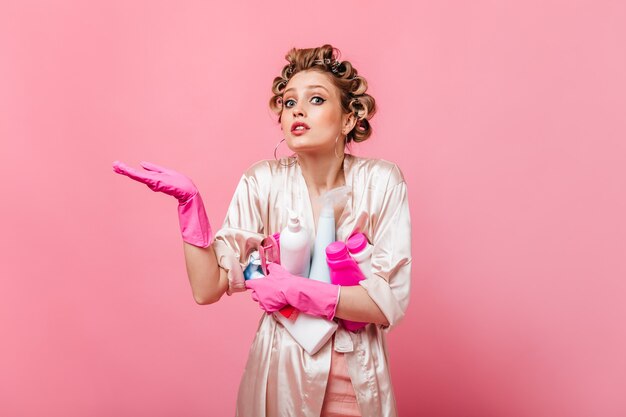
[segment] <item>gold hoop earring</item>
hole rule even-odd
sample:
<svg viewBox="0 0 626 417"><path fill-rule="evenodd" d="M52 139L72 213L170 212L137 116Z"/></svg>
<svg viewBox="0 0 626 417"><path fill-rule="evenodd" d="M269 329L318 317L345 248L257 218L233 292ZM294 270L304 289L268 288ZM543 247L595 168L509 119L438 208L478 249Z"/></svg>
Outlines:
<svg viewBox="0 0 626 417"><path fill-rule="evenodd" d="M335 141L334 152L337 159L341 159L343 158L338 155L337 154L337 147L338 139L340 135L338 135ZM344 138L344 151L343 153L345 157L345 148L347 145L347 134Z"/></svg>
<svg viewBox="0 0 626 417"><path fill-rule="evenodd" d="M294 159L291 163L285 164L282 161L283 158L278 159L277 155L277 151L279 147L285 140L285 138L284 138L275 146L274 151L274 158L281 166L286 167L290 167L294 165L297 161L295 153L290 156L286 157L287 159L292 158Z"/></svg>

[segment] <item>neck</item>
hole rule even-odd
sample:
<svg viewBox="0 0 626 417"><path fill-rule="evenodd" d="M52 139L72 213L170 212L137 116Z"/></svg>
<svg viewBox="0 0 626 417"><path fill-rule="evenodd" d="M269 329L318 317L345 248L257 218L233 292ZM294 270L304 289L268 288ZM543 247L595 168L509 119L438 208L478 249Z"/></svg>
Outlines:
<svg viewBox="0 0 626 417"><path fill-rule="evenodd" d="M298 154L298 162L309 191L314 196L318 196L329 190L340 186L345 185L345 178L343 170L343 159L345 155L340 159L333 155L332 157L308 154Z"/></svg>

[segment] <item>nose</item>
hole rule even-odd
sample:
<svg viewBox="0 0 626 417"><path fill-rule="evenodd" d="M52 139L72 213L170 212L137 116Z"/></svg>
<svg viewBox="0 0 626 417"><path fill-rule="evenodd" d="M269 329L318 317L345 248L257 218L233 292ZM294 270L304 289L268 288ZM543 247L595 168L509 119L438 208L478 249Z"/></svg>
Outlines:
<svg viewBox="0 0 626 417"><path fill-rule="evenodd" d="M292 113L294 117L300 116L304 116L304 109L303 109L301 104L299 100L292 108Z"/></svg>

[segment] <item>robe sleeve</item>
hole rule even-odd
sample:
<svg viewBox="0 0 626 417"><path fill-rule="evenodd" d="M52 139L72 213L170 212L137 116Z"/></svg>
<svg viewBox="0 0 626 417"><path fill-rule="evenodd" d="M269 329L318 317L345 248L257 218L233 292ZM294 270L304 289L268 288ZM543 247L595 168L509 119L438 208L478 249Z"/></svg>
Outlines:
<svg viewBox="0 0 626 417"><path fill-rule="evenodd" d="M230 204L222 227L216 234L212 244L214 249L219 266L228 272L229 287L226 294L230 295L234 292L246 291L245 282L243 275L243 271L247 265L250 253L257 249L259 244L264 239L264 221L266 217L263 208L267 206L263 201L263 181L265 164L257 163L248 169L241 178L237 186Z"/></svg>
<svg viewBox="0 0 626 417"><path fill-rule="evenodd" d="M374 247L372 255L372 277L359 282L368 292L368 294L379 307L389 322L388 330L398 324L404 316L409 302L410 292L411 260L411 229L407 190L406 184L397 165L392 172L387 190L384 195L376 223L373 230L372 243Z"/></svg>

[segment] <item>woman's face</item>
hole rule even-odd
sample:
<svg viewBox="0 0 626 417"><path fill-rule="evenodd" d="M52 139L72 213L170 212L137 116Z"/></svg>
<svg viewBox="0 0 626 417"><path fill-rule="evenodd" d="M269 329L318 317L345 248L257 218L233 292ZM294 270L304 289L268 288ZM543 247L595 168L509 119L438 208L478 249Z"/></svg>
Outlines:
<svg viewBox="0 0 626 417"><path fill-rule="evenodd" d="M296 73L289 81L283 94L283 107L281 115L281 126L288 145L291 150L297 153L302 152L327 153L334 155L336 141L338 134L340 142L349 130L351 118L348 114L343 113L340 100L340 92L332 83L328 75L315 70L307 70Z"/></svg>

